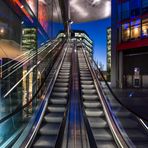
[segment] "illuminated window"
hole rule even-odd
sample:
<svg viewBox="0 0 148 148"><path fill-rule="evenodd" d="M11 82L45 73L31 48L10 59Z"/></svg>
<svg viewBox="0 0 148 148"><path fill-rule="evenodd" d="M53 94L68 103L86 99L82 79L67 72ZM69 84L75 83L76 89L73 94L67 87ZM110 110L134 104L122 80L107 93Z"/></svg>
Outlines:
<svg viewBox="0 0 148 148"><path fill-rule="evenodd" d="M148 17L147 19L143 19L142 22L142 36L144 37L148 37Z"/></svg>
<svg viewBox="0 0 148 148"><path fill-rule="evenodd" d="M141 28L140 23L141 25L140 20L139 18L138 20L131 22L131 39L135 39L140 38L141 34Z"/></svg>
<svg viewBox="0 0 148 148"><path fill-rule="evenodd" d="M122 26L122 41L126 41L130 39L130 24L128 23L124 24Z"/></svg>

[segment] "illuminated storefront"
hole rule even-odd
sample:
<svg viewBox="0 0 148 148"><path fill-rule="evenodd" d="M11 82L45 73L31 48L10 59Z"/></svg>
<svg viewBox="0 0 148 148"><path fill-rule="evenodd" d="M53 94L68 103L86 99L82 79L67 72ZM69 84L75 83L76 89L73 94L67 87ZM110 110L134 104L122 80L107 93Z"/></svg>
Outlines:
<svg viewBox="0 0 148 148"><path fill-rule="evenodd" d="M114 85L114 86L125 87L133 87L134 81L134 68L138 68L140 72L140 87L148 87L148 72L147 68L146 63L148 63L148 54L147 50L148 46L148 0L113 0L112 5L112 50L113 52L112 57L113 61L112 76L112 81Z"/></svg>

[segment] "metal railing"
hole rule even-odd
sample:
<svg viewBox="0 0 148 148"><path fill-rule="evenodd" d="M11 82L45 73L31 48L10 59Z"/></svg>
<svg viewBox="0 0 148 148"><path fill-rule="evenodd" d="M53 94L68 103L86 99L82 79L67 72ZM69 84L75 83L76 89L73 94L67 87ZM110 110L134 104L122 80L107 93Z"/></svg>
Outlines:
<svg viewBox="0 0 148 148"><path fill-rule="evenodd" d="M117 145L122 148L128 148L128 145L124 138L120 132L120 129L119 131L118 127L115 122L111 111L109 106L106 100L105 94L103 92L100 86L100 83L95 71L92 65L92 61L91 63L90 59L84 49L83 47L82 51L89 69L93 78L94 84L96 88L98 96L99 96L100 100L101 103L103 108L104 112L105 115L109 126L114 138Z"/></svg>
<svg viewBox="0 0 148 148"><path fill-rule="evenodd" d="M111 116L107 118L109 119L108 122L112 121L111 122L110 125L112 126L112 123L114 126L110 128L114 131L115 137L119 140L117 140L121 147L125 147L125 146L129 147L133 146L134 148L134 145L126 133L122 124L119 124L120 121L116 115L115 115L113 110L112 109L112 105L110 103L109 99L105 94L101 85L100 78L104 81L107 88L112 96L119 104L121 108L125 109L125 111L128 111L132 116L136 118L139 123L143 126L146 132L148 133L148 128L145 122L148 122L147 119L144 118L139 116L139 115L128 107L123 104L115 94L109 85L100 69L99 70L98 66L94 60L89 57L85 51L84 46L83 48L83 52L88 65L91 70L91 72L94 77L94 82L96 83L96 87L98 87L98 94L100 94L101 101L105 109L107 114L105 115L109 116L107 115ZM115 127L115 131L114 129Z"/></svg>
<svg viewBox="0 0 148 148"><path fill-rule="evenodd" d="M48 51L49 52L47 53L52 55L50 61L52 61L45 66L47 67L44 67L48 70L43 73L45 73L44 76L45 76L41 84L38 88L34 95L32 97L27 103L23 105L21 104L14 110L12 112L1 119L0 120L0 127L3 126L5 126L3 125L9 122L7 121L14 119L17 115L21 113L22 114L25 110L27 108L32 104L35 98L38 97L39 93L40 94L43 96L44 96L43 91L43 89L45 89L47 84L44 83L47 81L49 73L51 70L53 66L53 62L54 64L58 56L61 51L61 50L64 45L65 41L64 40L61 44L61 42L55 46L55 47ZM3 143L1 146L3 147L5 145L9 146L13 144L16 140L15 139L18 138L19 135L24 129L26 125L24 125L24 119L20 119L22 120L21 123L22 121L21 129L19 133L16 131L20 130L16 128L15 130L17 134L16 136L12 136L11 135L10 133L10 135L11 137ZM40 65L44 60L45 58L46 60L46 55L40 59ZM35 65L36 67L39 66L39 63ZM14 139L13 139L12 137L14 137ZM32 116L33 118L33 115ZM17 118L16 119L17 121ZM12 140L9 140L10 139Z"/></svg>
<svg viewBox="0 0 148 148"><path fill-rule="evenodd" d="M46 91L44 93L45 98L41 103L41 104L36 112L34 119L31 122L31 124L28 124L28 126L21 135L19 139L17 141L13 147L20 145L19 147L23 147L21 148L27 147L25 148L31 147L32 144L38 131L43 118L49 101L50 96L56 80L58 75L63 62L68 48L65 49L67 50L63 50L61 54L56 63L55 62L55 67L53 67L53 72L49 82L48 83ZM26 138L25 136L22 140L22 138L24 134L26 134ZM26 133L27 131L27 135ZM58 139L57 140L58 142Z"/></svg>

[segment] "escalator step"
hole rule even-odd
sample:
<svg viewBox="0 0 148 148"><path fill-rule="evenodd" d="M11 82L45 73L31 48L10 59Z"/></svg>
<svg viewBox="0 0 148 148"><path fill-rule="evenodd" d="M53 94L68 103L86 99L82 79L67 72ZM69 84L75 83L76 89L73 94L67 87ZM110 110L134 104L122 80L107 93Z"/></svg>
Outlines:
<svg viewBox="0 0 148 148"><path fill-rule="evenodd" d="M61 113L47 113L44 117L44 121L54 123L52 122L57 123L62 122L63 116L65 114Z"/></svg>
<svg viewBox="0 0 148 148"><path fill-rule="evenodd" d="M36 141L33 146L35 148L53 148L56 142L56 140L57 136L39 136L36 140Z"/></svg>
<svg viewBox="0 0 148 148"><path fill-rule="evenodd" d="M59 130L60 124L61 123L56 124L58 123L48 123L44 122L46 123L42 122L44 123L42 124L40 129L39 130L39 134L42 135L57 135Z"/></svg>
<svg viewBox="0 0 148 148"><path fill-rule="evenodd" d="M82 88L87 89L94 89L96 87L93 85L82 85Z"/></svg>
<svg viewBox="0 0 148 148"><path fill-rule="evenodd" d="M92 101L85 101L82 103L85 105L83 106L87 108L91 108L102 107L100 103L97 101L98 102L94 101L90 100Z"/></svg>
<svg viewBox="0 0 148 148"><path fill-rule="evenodd" d="M92 79L92 77L80 77L81 80L87 80L91 81Z"/></svg>
<svg viewBox="0 0 148 148"><path fill-rule="evenodd" d="M51 98L50 101L52 104L59 105L66 105L67 101L67 99L63 98L58 99L57 97L57 99L53 98Z"/></svg>
<svg viewBox="0 0 148 148"><path fill-rule="evenodd" d="M70 76L68 75L59 75L58 78L63 79L69 79Z"/></svg>
<svg viewBox="0 0 148 148"><path fill-rule="evenodd" d="M62 83L56 82L55 85L57 87L68 87L68 83Z"/></svg>
<svg viewBox="0 0 148 148"><path fill-rule="evenodd" d="M90 95L95 94L93 95L97 94L97 93L96 89L82 89L82 93L87 94L85 95L90 94Z"/></svg>
<svg viewBox="0 0 148 148"><path fill-rule="evenodd" d="M51 106L47 107L49 112L56 112L54 113L59 112L64 112L66 108L64 107Z"/></svg>
<svg viewBox="0 0 148 148"><path fill-rule="evenodd" d="M54 87L53 90L54 92L61 91L59 92L64 92L68 91L68 88L66 87Z"/></svg>
<svg viewBox="0 0 148 148"><path fill-rule="evenodd" d="M94 136L97 141L101 141L99 140L104 141L109 141L113 140L113 138L109 128L102 128L104 129L99 128L97 129L93 129L92 131Z"/></svg>
<svg viewBox="0 0 148 148"><path fill-rule="evenodd" d="M93 83L93 81L88 80L90 81L82 80L81 82L83 86L83 84L86 85L92 85Z"/></svg>
<svg viewBox="0 0 148 148"><path fill-rule="evenodd" d="M91 127L96 129L97 128L104 128L108 127L108 125L105 119L101 117L100 118L88 117L89 122Z"/></svg>
<svg viewBox="0 0 148 148"><path fill-rule="evenodd" d="M117 147L114 141L97 141L97 147L100 148L117 148Z"/></svg>
<svg viewBox="0 0 148 148"><path fill-rule="evenodd" d="M56 82L67 83L69 82L69 79L67 79L57 78Z"/></svg>
<svg viewBox="0 0 148 148"><path fill-rule="evenodd" d="M99 108L95 109L94 108L92 109L85 109L86 115L89 117L99 117L104 116L104 112L103 111L98 109Z"/></svg>
<svg viewBox="0 0 148 148"><path fill-rule="evenodd" d="M83 97L82 95L83 99L90 100L98 100L98 98L99 100L98 95L83 95Z"/></svg>
<svg viewBox="0 0 148 148"><path fill-rule="evenodd" d="M54 92L53 90L51 97L60 97L58 98L63 97L67 97L68 95L68 93L66 92Z"/></svg>

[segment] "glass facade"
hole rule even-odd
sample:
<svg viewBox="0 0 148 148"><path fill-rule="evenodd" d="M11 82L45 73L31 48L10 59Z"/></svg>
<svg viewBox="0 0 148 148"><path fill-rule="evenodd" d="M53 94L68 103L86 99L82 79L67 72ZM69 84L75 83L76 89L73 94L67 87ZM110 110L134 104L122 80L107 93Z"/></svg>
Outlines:
<svg viewBox="0 0 148 148"><path fill-rule="evenodd" d="M128 41L130 38L130 24L128 23L124 24L122 24L122 41Z"/></svg>
<svg viewBox="0 0 148 148"><path fill-rule="evenodd" d="M131 16L131 17L135 17L141 14L140 13L141 8L140 10L141 6L141 0L131 0L130 2Z"/></svg>
<svg viewBox="0 0 148 148"><path fill-rule="evenodd" d="M122 11L121 12L122 16L121 14L122 19L128 19L130 15L128 14L130 14L129 11L130 10L129 7L129 1L124 2L121 6L122 10L121 8Z"/></svg>
<svg viewBox="0 0 148 148"><path fill-rule="evenodd" d="M4 1L0 1L0 60L0 121L2 120L17 109L28 103L33 99L33 100L30 104L17 114L5 122L1 123L0 130L0 148L10 137L11 139L12 134L17 134L18 130L24 127L27 122L34 112L39 103L45 97L42 96L43 90L36 96L37 91L41 86L45 79L49 70L51 64L55 55L54 50L53 52L49 52L52 45L51 44L50 40L54 39L59 31L63 28L59 6L54 4L56 1L50 1L38 0L39 8L38 8L37 4L37 0L6 0ZM54 12L58 16L58 20L53 18ZM45 12L39 12L43 14L38 14L38 9L40 9ZM46 7L52 7L47 11ZM41 3L44 5L41 8Z"/></svg>
<svg viewBox="0 0 148 148"><path fill-rule="evenodd" d="M146 0L142 0L142 13L144 14L148 12L148 1Z"/></svg>
<svg viewBox="0 0 148 148"><path fill-rule="evenodd" d="M141 21L139 18L138 20L132 21L131 24L131 39L130 37L131 40L135 39L140 38L141 34Z"/></svg>
<svg viewBox="0 0 148 148"><path fill-rule="evenodd" d="M142 21L142 37L148 37L148 18L144 19Z"/></svg>
<svg viewBox="0 0 148 148"><path fill-rule="evenodd" d="M146 0L126 0L122 2L120 1L118 4L118 20L119 24L118 28L119 32L119 43L123 42L127 42L127 41L140 39L148 37L147 36L147 23L148 5L148 1Z"/></svg>

